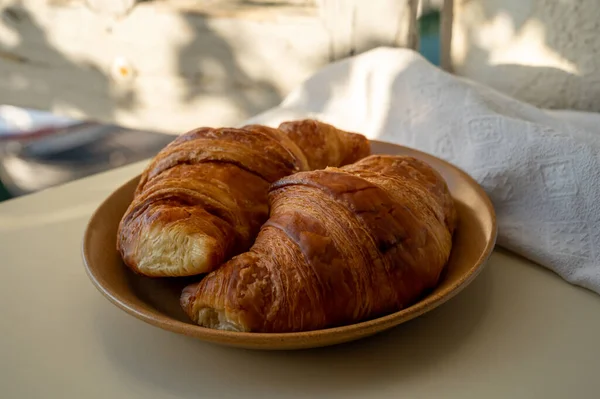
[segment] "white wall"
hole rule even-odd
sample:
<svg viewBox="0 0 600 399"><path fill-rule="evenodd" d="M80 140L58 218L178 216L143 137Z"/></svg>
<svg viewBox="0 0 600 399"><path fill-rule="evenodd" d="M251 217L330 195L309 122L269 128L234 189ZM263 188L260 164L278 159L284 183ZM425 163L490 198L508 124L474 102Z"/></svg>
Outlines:
<svg viewBox="0 0 600 399"><path fill-rule="evenodd" d="M454 0L454 14L452 31L451 60L453 72L484 83L515 97L542 107L600 111L600 0Z"/></svg>

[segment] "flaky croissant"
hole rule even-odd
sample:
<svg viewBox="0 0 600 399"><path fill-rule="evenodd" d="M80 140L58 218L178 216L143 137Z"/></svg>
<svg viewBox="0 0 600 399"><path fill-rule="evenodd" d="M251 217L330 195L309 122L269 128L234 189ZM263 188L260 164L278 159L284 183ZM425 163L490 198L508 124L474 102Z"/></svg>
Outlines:
<svg viewBox="0 0 600 399"><path fill-rule="evenodd" d="M352 165L296 174L279 180L270 189L270 215L249 252L238 255L199 282L188 286L182 292L181 305L194 322L205 327L235 331L258 332L292 332L312 330L349 324L397 311L414 303L428 290L436 286L450 255L456 216L453 200L442 177L428 165L414 158L398 156L370 156Z"/></svg>
<svg viewBox="0 0 600 399"><path fill-rule="evenodd" d="M144 171L134 194L133 200L120 222L116 246L125 264L138 273L150 276L188 276L209 272L236 254L248 250L268 216L268 189L270 184L283 177L299 171L307 171L318 165L338 166L353 162L369 154L370 149L368 141L364 136L339 130L330 125L311 120L282 123L280 130L258 125L251 125L240 128L199 128L180 136L159 152Z"/></svg>

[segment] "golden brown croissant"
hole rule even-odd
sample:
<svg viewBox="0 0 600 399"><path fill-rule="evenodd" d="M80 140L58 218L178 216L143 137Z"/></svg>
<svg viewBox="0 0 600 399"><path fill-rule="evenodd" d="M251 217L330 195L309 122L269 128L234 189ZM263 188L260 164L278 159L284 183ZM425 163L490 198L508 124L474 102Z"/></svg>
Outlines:
<svg viewBox="0 0 600 399"><path fill-rule="evenodd" d="M450 254L456 221L454 203L443 178L428 165L414 158L397 156L371 156L352 165L309 172L302 172L281 179L271 187L269 197L271 209L270 215L249 252L238 255L200 281L185 288L181 297L181 305L189 316L201 326L236 331L265 332L287 332L312 330L349 324L397 311L414 303L428 290L436 286Z"/></svg>
<svg viewBox="0 0 600 399"><path fill-rule="evenodd" d="M228 128L199 128L180 136L158 153L144 171L134 194L133 200L122 219L118 231L117 247L126 265L137 272L149 276L186 276L209 272L236 254L246 251L252 245L261 226L268 217L268 189L270 184L283 177L299 171L310 170L311 153L320 154L319 163L337 166L357 160L369 154L370 149L368 141L364 136L339 130L329 125L310 120L284 124L285 131L254 124L240 129Z"/></svg>

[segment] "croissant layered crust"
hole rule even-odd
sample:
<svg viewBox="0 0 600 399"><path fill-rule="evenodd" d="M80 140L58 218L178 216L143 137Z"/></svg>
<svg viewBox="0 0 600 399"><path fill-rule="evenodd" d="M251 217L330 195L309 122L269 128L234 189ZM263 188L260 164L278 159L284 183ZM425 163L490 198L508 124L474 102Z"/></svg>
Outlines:
<svg viewBox="0 0 600 399"><path fill-rule="evenodd" d="M293 173L311 170L308 154L320 151L326 153L330 150L311 147L312 144L334 148L328 158L319 160L335 167L352 162L369 154L369 144L364 136L339 130L327 124L310 120L296 122L293 129L284 130L258 125L251 125L240 128L199 128L178 137L157 155L143 172L131 203L120 223L117 240L117 247L126 265L136 272L149 276L188 276L209 272L235 255L248 250L253 243L261 226L268 218L268 190L272 183ZM295 129L306 129L305 125L309 125L310 140L295 142Z"/></svg>
<svg viewBox="0 0 600 399"><path fill-rule="evenodd" d="M249 251L236 256L200 281L185 288L181 297L182 308L197 324L211 328L239 331L262 332L290 332L314 330L355 323L403 309L416 301L426 292L436 286L450 255L453 233L456 226L456 213L452 198L442 177L428 165L414 158L398 156L370 156L354 164L314 171L304 171L283 178L271 185L269 193L270 215Z"/></svg>
<svg viewBox="0 0 600 399"><path fill-rule="evenodd" d="M309 170L315 170L322 169L329 166L335 167L350 164L369 155L364 136L345 132L331 125L312 120L302 120L298 121L291 121L280 124L279 129L283 132L304 151L309 166Z"/></svg>

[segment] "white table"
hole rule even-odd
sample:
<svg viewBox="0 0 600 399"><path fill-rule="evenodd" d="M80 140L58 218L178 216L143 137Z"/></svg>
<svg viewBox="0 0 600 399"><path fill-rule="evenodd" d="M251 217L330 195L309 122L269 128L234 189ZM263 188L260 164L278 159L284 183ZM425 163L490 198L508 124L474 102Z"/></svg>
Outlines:
<svg viewBox="0 0 600 399"><path fill-rule="evenodd" d="M594 398L600 396L600 296L568 284L550 272L508 253L496 250L484 272L461 294L431 313L378 336L339 347L293 352L256 352L216 346L155 328L129 316L109 303L90 283L82 266L80 247L84 227L93 210L113 189L140 171L144 165L140 163L0 204L0 251L3 275L0 279L0 397L9 399L50 398L74 399L111 398L285 398L289 397L364 398Z"/></svg>

